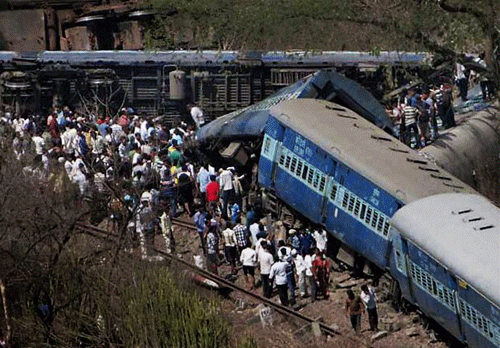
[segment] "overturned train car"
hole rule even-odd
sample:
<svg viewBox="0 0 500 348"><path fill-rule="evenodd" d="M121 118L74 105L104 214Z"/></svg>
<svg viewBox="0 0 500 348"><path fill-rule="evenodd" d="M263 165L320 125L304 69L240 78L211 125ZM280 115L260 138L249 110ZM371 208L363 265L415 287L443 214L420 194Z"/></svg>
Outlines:
<svg viewBox="0 0 500 348"><path fill-rule="evenodd" d="M456 127L448 130L441 134L437 140L419 151L425 158L434 162L439 166L468 184L472 186L482 186L480 177L484 177L487 173L482 173L494 166L498 167L500 151L500 112L497 107L492 107L474 114L475 115Z"/></svg>
<svg viewBox="0 0 500 348"><path fill-rule="evenodd" d="M225 51L117 51L45 51L36 53L22 52L0 52L0 74L6 73L0 80L0 101L3 107L15 108L17 112L29 111L44 113L56 103L87 109L97 108L99 104L96 98L110 105L109 112L114 112L123 104L152 116L166 116L173 121L186 116L186 104L194 102L201 106L210 120L266 99L280 89L294 83L304 77L324 68L333 68L344 73L349 78L362 83L372 94L379 92L385 80L379 77L385 69L393 69L391 76L408 68L418 73L420 64L429 58L428 54L384 52L377 56L361 52L247 52Z"/></svg>
<svg viewBox="0 0 500 348"><path fill-rule="evenodd" d="M383 106L362 86L355 81L331 69L324 69L303 78L297 82L280 90L271 96L258 103L220 117L201 128L197 134L197 141L203 145L206 152L219 153L226 157L234 151L225 151L238 147L234 144L240 144L246 147L245 151L249 154L254 153L260 145L266 124L270 116L270 109L282 101L307 98L334 101L354 111L378 127L390 134L393 134L393 125ZM235 163L241 165L246 163ZM308 112L305 107L304 112ZM327 123L323 124L328 127Z"/></svg>

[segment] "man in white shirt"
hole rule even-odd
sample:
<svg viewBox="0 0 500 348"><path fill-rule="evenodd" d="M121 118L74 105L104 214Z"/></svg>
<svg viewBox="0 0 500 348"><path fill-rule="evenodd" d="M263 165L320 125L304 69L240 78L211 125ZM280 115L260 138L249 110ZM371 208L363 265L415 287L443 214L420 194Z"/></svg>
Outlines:
<svg viewBox="0 0 500 348"><path fill-rule="evenodd" d="M298 277L298 286L300 290L300 294L302 298L306 297L307 295L306 273L307 265L306 266L304 255L305 257L305 251L303 254L297 253L296 252L295 259L295 264L296 270Z"/></svg>
<svg viewBox="0 0 500 348"><path fill-rule="evenodd" d="M307 254L303 251L302 255L304 259L304 263L306 268L305 274L306 280L306 284L308 284L309 285L311 290L311 294L315 294L316 292L316 282L313 277L312 266L313 259L312 258L311 254ZM306 290L306 295L307 293L307 288Z"/></svg>
<svg viewBox="0 0 500 348"><path fill-rule="evenodd" d="M260 270L263 292L263 296L270 299L272 292L272 283L270 283L270 276L271 268L274 262L274 258L268 250L268 247L266 241L262 241L260 250L258 255L258 261L260 265Z"/></svg>
<svg viewBox="0 0 500 348"><path fill-rule="evenodd" d="M231 171L225 168L220 174L219 179L220 189L222 193L223 207L222 215L225 220L228 216L228 203L230 198L234 198L233 175Z"/></svg>
<svg viewBox="0 0 500 348"><path fill-rule="evenodd" d="M42 136L41 137L40 133L37 133L36 135L32 137L32 140L35 146L35 151L36 155L41 155L43 154L45 149L46 143Z"/></svg>
<svg viewBox="0 0 500 348"><path fill-rule="evenodd" d="M376 303L376 297L374 291L371 287L367 287L369 286L365 284L361 286L361 291L360 295L361 299L365 305L368 314L368 318L371 331L378 331L378 317Z"/></svg>
<svg viewBox="0 0 500 348"><path fill-rule="evenodd" d="M244 274L246 282L249 286L249 290L253 290L254 286L255 267L257 258L257 254L253 248L248 246L241 251L240 262L242 263L243 269Z"/></svg>
<svg viewBox="0 0 500 348"><path fill-rule="evenodd" d="M313 234L313 238L315 239L316 243L316 247L323 253L325 253L326 249L327 239L327 232L324 230L321 231L315 230Z"/></svg>
<svg viewBox="0 0 500 348"><path fill-rule="evenodd" d="M272 265L269 277L270 277L271 281L274 280L278 289L279 293L280 301L283 306L288 306L288 284L287 273L289 268L289 264L285 261L280 260Z"/></svg>
<svg viewBox="0 0 500 348"><path fill-rule="evenodd" d="M195 105L190 105L190 112L191 116L197 127L198 128L199 128L204 125L205 121L204 116L202 109Z"/></svg>

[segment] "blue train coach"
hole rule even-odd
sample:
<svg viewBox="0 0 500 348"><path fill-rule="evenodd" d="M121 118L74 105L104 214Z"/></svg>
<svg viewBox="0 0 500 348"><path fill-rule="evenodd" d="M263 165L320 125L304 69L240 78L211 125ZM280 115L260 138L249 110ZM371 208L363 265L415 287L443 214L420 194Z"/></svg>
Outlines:
<svg viewBox="0 0 500 348"><path fill-rule="evenodd" d="M390 219L397 210L408 203L440 193L461 192L476 193L472 189L444 171L355 113L337 104L317 99L286 100L273 107L266 125L259 165L259 184L286 205L316 224L320 224L335 237L382 269L388 270L391 250L389 236Z"/></svg>
<svg viewBox="0 0 500 348"><path fill-rule="evenodd" d="M407 205L393 215L391 234L393 249L391 260L391 274L399 283L403 297L419 307L428 316L433 318L448 331L470 347L500 347L500 210L482 196L467 194L441 194L422 199Z"/></svg>

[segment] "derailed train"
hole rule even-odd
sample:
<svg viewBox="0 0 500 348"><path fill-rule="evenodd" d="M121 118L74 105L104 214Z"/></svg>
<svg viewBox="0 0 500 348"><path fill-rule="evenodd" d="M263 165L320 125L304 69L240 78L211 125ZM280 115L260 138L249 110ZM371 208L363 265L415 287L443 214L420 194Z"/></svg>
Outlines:
<svg viewBox="0 0 500 348"><path fill-rule="evenodd" d="M17 107L21 113L26 109L36 112L45 112L54 105L55 100L74 109L85 103L88 108L100 105L95 99L106 101L112 114L124 104L152 116L166 115L175 120L186 113L185 104L193 102L198 104L211 119L259 102L278 90L295 82L304 77L324 68L336 68L350 78L361 82L374 95L381 92L386 81L384 77L386 69L391 69L390 76L406 82L406 72L410 71L412 75L421 76L421 64L431 58L427 53L382 52L378 55L362 52L317 52L297 51L285 52L189 51L80 51L0 52L0 107L6 106Z"/></svg>
<svg viewBox="0 0 500 348"><path fill-rule="evenodd" d="M315 99L285 100L272 108L265 129L259 164L258 180L262 188L278 202L300 214L311 222L325 228L332 236L392 275L403 298L419 307L428 317L432 318L456 338L472 347L500 347L500 284L497 279L500 272L500 210L468 186L385 133L353 112L340 105Z"/></svg>

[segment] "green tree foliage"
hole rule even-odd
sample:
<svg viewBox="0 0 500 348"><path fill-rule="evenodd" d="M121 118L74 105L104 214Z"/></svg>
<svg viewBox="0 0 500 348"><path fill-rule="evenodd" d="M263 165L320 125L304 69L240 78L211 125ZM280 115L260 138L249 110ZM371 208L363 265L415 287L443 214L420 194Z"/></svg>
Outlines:
<svg viewBox="0 0 500 348"><path fill-rule="evenodd" d="M152 47L163 48L196 48L281 50L285 49L378 51L383 50L425 50L440 53L451 59L461 52L485 52L487 62L492 72L498 71L494 53L500 43L498 29L500 2L496 0L340 0L333 1L311 0L279 0L271 2L264 0L152 0L151 5L160 12L154 27L156 41L151 41Z"/></svg>

